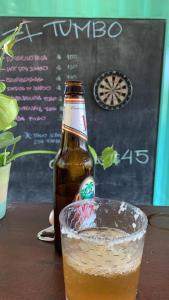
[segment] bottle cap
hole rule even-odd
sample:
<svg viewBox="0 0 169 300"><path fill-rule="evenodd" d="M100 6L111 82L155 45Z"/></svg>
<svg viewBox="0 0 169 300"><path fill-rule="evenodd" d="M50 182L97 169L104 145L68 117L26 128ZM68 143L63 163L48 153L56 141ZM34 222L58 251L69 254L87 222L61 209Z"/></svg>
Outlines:
<svg viewBox="0 0 169 300"><path fill-rule="evenodd" d="M83 82L82 81L78 81L68 80L70 81L66 81L65 84L65 94L80 94L80 95L84 94Z"/></svg>
<svg viewBox="0 0 169 300"><path fill-rule="evenodd" d="M82 81L74 80L69 80L65 82L65 86L79 86L83 85L83 82Z"/></svg>

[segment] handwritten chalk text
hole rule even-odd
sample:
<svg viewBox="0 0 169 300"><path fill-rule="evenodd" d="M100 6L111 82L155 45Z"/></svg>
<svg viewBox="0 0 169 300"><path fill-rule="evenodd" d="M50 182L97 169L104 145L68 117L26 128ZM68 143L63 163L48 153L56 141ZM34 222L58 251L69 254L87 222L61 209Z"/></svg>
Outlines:
<svg viewBox="0 0 169 300"><path fill-rule="evenodd" d="M30 66L22 65L24 66L19 66L15 65L17 66L8 66L7 65L6 70L9 74L9 72L36 72L34 71L43 72L47 72L48 70L48 66L46 65L40 65L38 66L39 65L32 66L34 65Z"/></svg>
<svg viewBox="0 0 169 300"><path fill-rule="evenodd" d="M58 99L57 98L56 96L44 96L43 99L44 101L49 102L54 102Z"/></svg>
<svg viewBox="0 0 169 300"><path fill-rule="evenodd" d="M48 117L44 116L39 116L35 117L33 116L29 116L28 119L31 123L33 121L37 122L42 121L46 121L46 118Z"/></svg>
<svg viewBox="0 0 169 300"><path fill-rule="evenodd" d="M31 21L30 23L26 23L22 26L22 30L18 35L17 43L22 41L27 40L31 43L32 43L34 39L39 39L39 35L40 36L44 34L44 28L51 28L53 31L55 37L65 37L65 38L71 35L77 39L78 39L82 36L88 38L96 38L107 37L111 39L117 38L122 33L123 29L121 24L117 21L112 20L112 23L107 24L106 22L100 20L96 21L97 20L91 20L83 21L83 24L80 22L69 19L70 20L57 20L44 24L40 28L41 31L35 32L35 30L32 26ZM14 32L16 28L12 28L12 29L2 33L2 37L4 37L10 33Z"/></svg>
<svg viewBox="0 0 169 300"><path fill-rule="evenodd" d="M30 62L35 61L47 61L48 59L49 58L45 55L41 55L33 54L34 55L24 56L25 55L19 56L20 55L16 56L12 57L12 58L8 56L5 57L7 58L5 58L7 62L8 64L8 62L17 61L17 62L20 61L32 61Z"/></svg>
<svg viewBox="0 0 169 300"><path fill-rule="evenodd" d="M26 106L22 106L20 107L20 111L33 111L44 112L44 111L48 112L52 112L57 110L57 108L55 107L49 106L51 107L46 106L48 107L44 107L37 105L30 106L28 105Z"/></svg>
<svg viewBox="0 0 169 300"><path fill-rule="evenodd" d="M26 95L27 96L22 95L22 96L17 95L17 96L14 97L18 100L16 101L42 101L49 102L53 102L57 101L57 97L55 96L43 96L43 97L39 95L34 95L30 96Z"/></svg>
<svg viewBox="0 0 169 300"><path fill-rule="evenodd" d="M35 106L22 106L20 107L20 111L34 111L43 112L43 110L41 106L33 105Z"/></svg>
<svg viewBox="0 0 169 300"><path fill-rule="evenodd" d="M41 82L45 80L41 77L16 77L14 78L10 77L6 77L6 83L17 83L17 82L21 83L25 83L30 82L28 83L37 82Z"/></svg>
<svg viewBox="0 0 169 300"><path fill-rule="evenodd" d="M24 116L21 115L17 116L17 122L28 122L26 121L31 122L45 122L47 118L46 116Z"/></svg>
<svg viewBox="0 0 169 300"><path fill-rule="evenodd" d="M29 91L33 90L34 91L51 91L52 89L52 87L51 86L47 86L39 85L41 86L37 85L39 86L12 86L14 87L10 86L7 87L7 91L11 92L12 90L12 92L17 91Z"/></svg>
<svg viewBox="0 0 169 300"><path fill-rule="evenodd" d="M143 150L133 150L135 151L128 149L127 149L123 155L119 155L119 158L120 162L124 161L128 161L128 162L131 166L135 161L140 164L148 164L148 163L150 159L149 154L149 150L141 149Z"/></svg>
<svg viewBox="0 0 169 300"><path fill-rule="evenodd" d="M39 95L27 96L23 96L25 95L19 96L18 95L14 97L18 100L16 101L42 101L42 97Z"/></svg>
<svg viewBox="0 0 169 300"><path fill-rule="evenodd" d="M55 37L68 37L71 33L71 35L75 36L76 39L80 38L82 35L88 38L99 38L105 36L106 36L110 38L115 38L119 36L122 32L122 26L119 22L115 21L113 21L110 25L103 21L94 21L90 20L83 24L84 25L77 23L79 22L74 22L70 19L71 20L59 20L50 22L43 25L43 27L52 27Z"/></svg>
<svg viewBox="0 0 169 300"><path fill-rule="evenodd" d="M61 135L60 133L55 133L57 132L53 133L54 132L49 133L31 132L25 131L23 135L23 138L26 140L32 140L34 145L43 144L56 144L60 143L60 139Z"/></svg>
<svg viewBox="0 0 169 300"><path fill-rule="evenodd" d="M25 117L23 116L17 116L16 120L18 121L16 122L25 122Z"/></svg>

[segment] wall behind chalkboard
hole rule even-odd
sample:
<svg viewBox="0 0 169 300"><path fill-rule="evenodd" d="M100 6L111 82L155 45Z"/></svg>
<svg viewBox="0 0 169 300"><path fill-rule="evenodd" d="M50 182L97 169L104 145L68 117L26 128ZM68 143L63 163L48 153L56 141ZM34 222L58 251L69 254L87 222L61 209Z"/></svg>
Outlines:
<svg viewBox="0 0 169 300"><path fill-rule="evenodd" d="M23 138L17 150L40 149L58 149L59 145L62 114L64 81L68 79L79 79L85 82L88 126L90 144L99 152L106 146L113 144L120 154L121 161L118 166L105 171L101 167L97 168L96 174L97 194L101 196L111 197L137 203L151 203L153 196L154 172L156 156L157 128L160 97L160 89L165 21L161 20L89 19L43 18L26 18L29 22L25 24L15 49L15 59L7 58L2 76L7 85L8 94L16 97L21 108L19 116L17 133L22 134ZM13 164L9 193L9 201L52 201L52 173L48 165L52 157L46 156L23 157ZM100 74L111 70L117 70L127 75L131 80L133 87L133 96L131 101L122 109L115 111L106 111L100 108L96 103L93 96L93 86L95 81ZM9 30L13 30L21 18L0 17L0 34L3 38Z"/></svg>

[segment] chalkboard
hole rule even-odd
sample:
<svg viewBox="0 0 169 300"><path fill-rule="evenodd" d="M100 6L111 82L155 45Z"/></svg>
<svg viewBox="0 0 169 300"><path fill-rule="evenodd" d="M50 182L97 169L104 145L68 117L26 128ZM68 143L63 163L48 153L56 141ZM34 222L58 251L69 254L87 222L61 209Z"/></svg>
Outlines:
<svg viewBox="0 0 169 300"><path fill-rule="evenodd" d="M15 58L7 57L1 77L7 85L7 93L17 98L20 108L16 133L22 135L22 140L17 146L17 151L44 149L55 150L59 149L63 103L64 81L70 79L74 80L78 79L84 81L88 127L89 141L99 154L104 147L114 145L120 156L120 164L104 171L100 165L96 167L96 185L97 195L125 200L130 202L152 204L156 153L159 108L160 102L160 91L165 24L165 20L107 19L87 19L47 18L26 18L27 23L24 25L15 48ZM8 197L9 201L41 202L52 201L52 171L49 167L49 162L53 157L51 156L40 155L20 158L12 165L9 193ZM123 107L114 111L108 111L101 108L96 102L93 95L93 88L96 80L103 72L118 71L124 74L130 79L133 89L132 99ZM15 27L23 18L17 17L0 17L0 38L5 37L8 33L13 31Z"/></svg>

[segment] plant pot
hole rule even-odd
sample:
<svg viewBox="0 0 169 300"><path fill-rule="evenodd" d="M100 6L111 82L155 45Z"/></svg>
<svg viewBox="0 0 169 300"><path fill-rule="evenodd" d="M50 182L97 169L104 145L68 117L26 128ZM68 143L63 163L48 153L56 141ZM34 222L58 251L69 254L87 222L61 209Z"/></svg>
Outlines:
<svg viewBox="0 0 169 300"><path fill-rule="evenodd" d="M6 212L7 202L7 198L8 186L10 173L11 163L8 164L2 167L0 167L0 219L1 219L5 216Z"/></svg>

